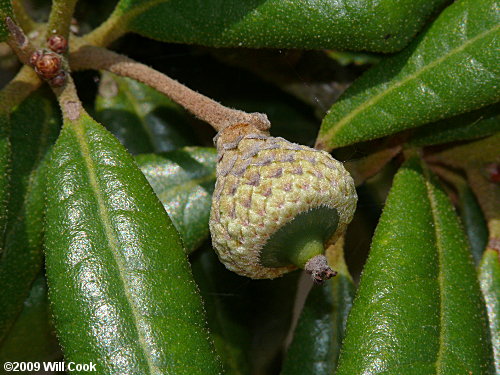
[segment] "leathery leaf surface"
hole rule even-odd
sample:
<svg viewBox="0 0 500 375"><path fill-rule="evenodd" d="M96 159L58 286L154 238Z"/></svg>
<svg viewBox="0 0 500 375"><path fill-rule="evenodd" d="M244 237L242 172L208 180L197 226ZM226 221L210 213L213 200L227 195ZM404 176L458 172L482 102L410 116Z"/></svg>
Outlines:
<svg viewBox="0 0 500 375"><path fill-rule="evenodd" d="M443 11L430 27L412 42L407 48L396 55L387 58L370 70L354 83L333 106L323 121L317 142L317 146L327 150L388 135L435 121L464 113L500 101L500 88L498 84L500 77L500 9L496 0L458 0Z"/></svg>
<svg viewBox="0 0 500 375"><path fill-rule="evenodd" d="M273 0L212 0L196 1L174 0L121 0L117 6L115 16L121 18L127 29L152 38L168 42L196 44L218 47L226 46L260 48L294 48L313 49L320 48L363 49L382 52L393 52L403 48L427 20L447 0L384 0L359 2L355 0L331 1Z"/></svg>
<svg viewBox="0 0 500 375"><path fill-rule="evenodd" d="M67 361L78 363L96 363L98 374L220 374L220 365L208 336L202 305L178 234L145 178L118 140L86 114L82 114L75 122L66 121L53 153L48 178L46 256L49 290L59 338Z"/></svg>
<svg viewBox="0 0 500 375"><path fill-rule="evenodd" d="M436 374L489 374L493 372L491 343L489 339L486 315L473 261L457 216L447 196L415 157L404 164L396 176L374 236L370 253L362 275L359 288L347 322L346 335L340 356L337 374L403 374L407 375Z"/></svg>

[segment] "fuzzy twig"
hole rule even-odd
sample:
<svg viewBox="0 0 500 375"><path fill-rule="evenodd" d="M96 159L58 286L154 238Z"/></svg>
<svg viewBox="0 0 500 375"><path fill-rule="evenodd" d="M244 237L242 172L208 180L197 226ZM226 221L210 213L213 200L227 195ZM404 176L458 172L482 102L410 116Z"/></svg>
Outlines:
<svg viewBox="0 0 500 375"><path fill-rule="evenodd" d="M491 162L495 161L500 162L500 154L498 145L500 144L500 133L496 133L488 137L473 142L447 149L439 153L433 154L426 157L426 161L434 163L443 163L456 168L464 168L470 165Z"/></svg>
<svg viewBox="0 0 500 375"><path fill-rule="evenodd" d="M375 175L397 155L402 151L402 145L395 145L378 151L360 160L350 161L344 163L345 168L349 171L354 180L356 186L360 186L362 184L369 178Z"/></svg>
<svg viewBox="0 0 500 375"><path fill-rule="evenodd" d="M30 66L23 66L15 77L4 87L0 91L0 113L9 113L13 108L19 104L41 85L42 82L38 76Z"/></svg>
<svg viewBox="0 0 500 375"><path fill-rule="evenodd" d="M9 36L7 42L23 64L28 64L30 57L35 50L35 48L23 31L10 17L6 17L5 22L9 31Z"/></svg>
<svg viewBox="0 0 500 375"><path fill-rule="evenodd" d="M271 126L265 114L257 113L250 113L228 108L209 98L188 88L177 81L143 64L137 62L127 57L103 48L91 46L82 46L70 55L70 65L72 69L100 69L109 71L118 75L132 78L158 90L185 108L197 117L213 126L215 130L219 131L229 126L239 124L247 124L262 130L266 130Z"/></svg>
<svg viewBox="0 0 500 375"><path fill-rule="evenodd" d="M490 238L495 238L500 242L500 190L497 183L488 180L483 172L476 166L470 166L465 169L469 183L476 197L488 223L488 226Z"/></svg>
<svg viewBox="0 0 500 375"><path fill-rule="evenodd" d="M36 28L37 24L30 16L26 11L25 7L22 0L15 0L11 2L13 11L16 19L19 23L20 27L28 34Z"/></svg>
<svg viewBox="0 0 500 375"><path fill-rule="evenodd" d="M72 18L77 0L52 0L52 7L49 18L46 37L49 38L53 35L59 35L63 37L68 40Z"/></svg>
<svg viewBox="0 0 500 375"><path fill-rule="evenodd" d="M78 97L75 85L71 75L67 75L67 80L65 85L61 87L52 87L52 89L55 94L57 98L64 118L72 121L76 121L84 112L83 107Z"/></svg>

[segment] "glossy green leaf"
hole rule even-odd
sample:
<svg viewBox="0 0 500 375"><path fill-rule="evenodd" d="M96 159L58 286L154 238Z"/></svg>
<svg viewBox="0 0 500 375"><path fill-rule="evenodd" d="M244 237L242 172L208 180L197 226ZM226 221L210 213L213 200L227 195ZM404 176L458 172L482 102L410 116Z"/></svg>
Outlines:
<svg viewBox="0 0 500 375"><path fill-rule="evenodd" d="M369 257L364 268L357 294L347 322L346 335L341 352L337 374L403 374L407 375L436 374L448 375L465 374L490 374L493 366L491 346L489 340L486 314L472 258L458 218L447 196L434 179L421 165L419 160L415 158L407 162L396 175L382 215L374 236Z"/></svg>
<svg viewBox="0 0 500 375"><path fill-rule="evenodd" d="M498 84L500 77L500 11L496 0L458 0L443 11L432 25L406 49L395 56L387 58L369 71L353 84L333 106L323 122L318 139L317 145L329 150L358 142L377 138L452 116L467 112L500 101L500 88Z"/></svg>
<svg viewBox="0 0 500 375"><path fill-rule="evenodd" d="M496 104L474 111L430 124L417 128L413 134L409 143L415 146L424 146L480 138L500 131L500 102Z"/></svg>
<svg viewBox="0 0 500 375"><path fill-rule="evenodd" d="M0 348L0 363L11 362L34 362L55 361L62 357L55 333L50 312L48 300L46 280L43 276L39 276L34 282L28 297L24 303L23 309L7 335Z"/></svg>
<svg viewBox="0 0 500 375"><path fill-rule="evenodd" d="M206 248L196 254L192 262L193 274L198 285L205 304L208 323L217 351L221 357L227 375L242 375L251 373L251 364L250 351L252 340L252 326L251 321L252 315L249 309L251 303L244 293L248 291L248 279L237 275L225 268L212 248Z"/></svg>
<svg viewBox="0 0 500 375"><path fill-rule="evenodd" d="M353 281L348 271L342 253L336 257L336 262L330 262L334 269L338 272L337 276L320 286L314 285L308 296L298 322L291 345L288 350L283 366L282 375L301 375L305 374L324 375L332 375L336 367L341 345L344 335L347 317L352 305L355 289Z"/></svg>
<svg viewBox="0 0 500 375"><path fill-rule="evenodd" d="M447 0L385 0L360 3L354 0L321 2L290 0L286 1L276 0L207 0L200 2L177 0L121 0L117 6L114 16L121 17L128 30L162 41L204 45L218 47L227 46L261 48L265 47L314 49L333 48L392 52L404 47L436 9L445 4Z"/></svg>
<svg viewBox="0 0 500 375"><path fill-rule="evenodd" d="M39 271L42 264L42 251L44 196L45 189L43 177L46 166L43 161L50 147L55 140L59 131L60 122L58 109L53 102L43 95L45 91L41 91L32 95L19 106L13 113L11 117L11 128L10 140L12 147L12 157L10 179L7 223L5 234L3 238L3 251L0 261L0 300L0 342L22 309L23 304L29 293L32 283Z"/></svg>
<svg viewBox="0 0 500 375"><path fill-rule="evenodd" d="M458 188L460 211L462 220L469 242L472 254L476 264L479 264L488 241L488 230L484 215L474 194L470 187L465 183Z"/></svg>
<svg viewBox="0 0 500 375"><path fill-rule="evenodd" d="M161 154L153 154L137 155L136 161L158 197L163 204L173 223L179 233L188 252L195 250L209 235L208 223L210 212L212 195L216 178L215 171L217 156L215 148L187 147L182 149Z"/></svg>
<svg viewBox="0 0 500 375"><path fill-rule="evenodd" d="M188 121L188 115L180 106L172 102L164 95L150 87L131 79L117 76L103 71L101 78L98 95L96 99L96 116L122 143L132 154L169 151L195 143L194 133Z"/></svg>
<svg viewBox="0 0 500 375"><path fill-rule="evenodd" d="M0 0L0 42L6 41L8 37L8 30L5 23L5 18L8 16L12 17L12 10L11 1L9 0Z"/></svg>
<svg viewBox="0 0 500 375"><path fill-rule="evenodd" d="M498 250L491 249L487 249L484 253L479 269L479 280L486 304L492 343L493 348L496 373L500 374L500 259Z"/></svg>
<svg viewBox="0 0 500 375"><path fill-rule="evenodd" d="M49 289L57 330L66 360L78 363L95 363L99 374L219 374L221 370L206 328L203 308L179 236L153 191L131 157L117 139L83 112L75 122L66 121L52 154L47 192L46 239L46 260Z"/></svg>

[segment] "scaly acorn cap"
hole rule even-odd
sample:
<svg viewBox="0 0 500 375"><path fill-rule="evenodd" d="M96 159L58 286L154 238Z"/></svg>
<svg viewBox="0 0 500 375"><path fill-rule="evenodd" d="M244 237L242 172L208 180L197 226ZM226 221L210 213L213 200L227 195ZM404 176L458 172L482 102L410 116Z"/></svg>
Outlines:
<svg viewBox="0 0 500 375"><path fill-rule="evenodd" d="M220 131L215 140L218 152L217 176L209 222L213 245L220 259L227 268L241 275L257 279L278 277L299 267L309 272L315 281L320 282L336 274L329 267L323 254L326 243L333 243L343 234L355 211L357 197L353 180L342 164L326 152L293 143L279 137L270 137L267 132L245 124L228 127Z"/></svg>

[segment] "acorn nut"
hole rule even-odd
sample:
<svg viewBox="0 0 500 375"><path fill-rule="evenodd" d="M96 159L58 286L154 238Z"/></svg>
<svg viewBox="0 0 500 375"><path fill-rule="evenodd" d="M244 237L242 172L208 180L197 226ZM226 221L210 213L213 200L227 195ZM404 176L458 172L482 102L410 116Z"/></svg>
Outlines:
<svg viewBox="0 0 500 375"><path fill-rule="evenodd" d="M305 269L317 283L336 275L327 263L324 253L325 246L334 242L343 234L355 211L357 197L353 180L345 168L328 153L290 142L282 138L270 137L268 133L248 125L243 124L229 127L220 131L215 140L218 153L217 176L209 222L213 245L221 261L231 270L241 275L257 279L278 277L297 268Z"/></svg>

